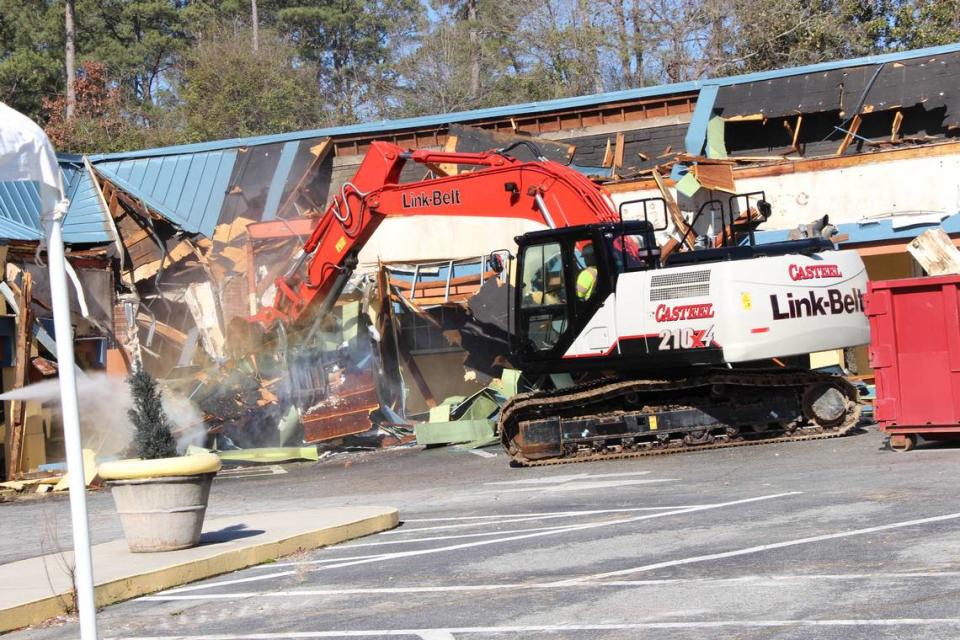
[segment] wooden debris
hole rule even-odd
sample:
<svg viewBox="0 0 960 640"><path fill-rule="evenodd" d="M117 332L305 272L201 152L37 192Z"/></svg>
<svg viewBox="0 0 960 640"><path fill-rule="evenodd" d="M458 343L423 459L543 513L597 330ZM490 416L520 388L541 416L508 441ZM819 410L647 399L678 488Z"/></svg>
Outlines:
<svg viewBox="0 0 960 640"><path fill-rule="evenodd" d="M862 117L858 114L853 117L853 119L849 126L849 128L838 149L835 155L840 156L844 154L856 135L862 122Z"/></svg>
<svg viewBox="0 0 960 640"><path fill-rule="evenodd" d="M222 361L225 357L225 340L219 319L216 297L210 282L193 283L188 286L185 293L185 301L192 316L200 332L201 344L210 357L216 361Z"/></svg>
<svg viewBox="0 0 960 640"><path fill-rule="evenodd" d="M618 132L616 135L613 157L613 164L611 170L611 174L616 177L623 165L624 157L625 137L623 132Z"/></svg>
<svg viewBox="0 0 960 640"><path fill-rule="evenodd" d="M794 152L801 156L803 155L799 147L798 142L803 119L803 115L800 113L797 117L796 123L793 127L786 118L783 122L783 126L791 137L791 146Z"/></svg>
<svg viewBox="0 0 960 640"><path fill-rule="evenodd" d="M897 110L892 123L890 141L892 143L896 143L900 136L900 129L903 119L903 114L901 110Z"/></svg>
<svg viewBox="0 0 960 640"><path fill-rule="evenodd" d="M713 190L719 190L734 194L737 193L733 175L732 166L728 164L717 164L699 163L693 166L694 175L699 183L705 188Z"/></svg>
<svg viewBox="0 0 960 640"><path fill-rule="evenodd" d="M90 449L83 449L82 453L84 472L84 482L85 486L91 486L98 476L98 466L96 460L96 455L94 451ZM52 478L51 480L54 484L53 491L57 492L69 489L69 474L64 474L60 479Z"/></svg>
<svg viewBox="0 0 960 640"><path fill-rule="evenodd" d="M145 279L155 276L160 270L162 263L164 270L175 264L187 256L192 254L191 248L187 242L183 241L174 246L172 250L168 251L166 257L141 264L133 269L133 278L135 282L139 282Z"/></svg>
<svg viewBox="0 0 960 640"><path fill-rule="evenodd" d="M22 274L22 283L18 300L19 312L16 325L16 335L14 355L15 365L13 384L14 389L20 388L26 385L28 380L28 365L31 346L31 330L33 321L31 309L32 295L32 276L25 270ZM23 453L26 423L25 416L25 400L15 400L10 402L11 410L9 445L6 451L6 478L20 478Z"/></svg>
<svg viewBox="0 0 960 640"><path fill-rule="evenodd" d="M606 145L603 157L601 163L601 167L608 168L613 166L614 158L613 151L610 139L608 138L606 142Z"/></svg>
<svg viewBox="0 0 960 640"><path fill-rule="evenodd" d="M907 245L907 250L927 273L932 276L960 274L960 252L942 228L930 229L918 236Z"/></svg>
<svg viewBox="0 0 960 640"><path fill-rule="evenodd" d="M444 147L444 151L449 152L454 152L457 150L458 138L456 134L448 133ZM439 164L438 168L449 176L458 175L458 164Z"/></svg>
<svg viewBox="0 0 960 640"><path fill-rule="evenodd" d="M160 321L156 321L154 325L157 334L179 345L183 345L186 341L187 337L185 333ZM137 317L137 322L140 327L149 327L152 322L151 318L145 313L139 313Z"/></svg>
<svg viewBox="0 0 960 640"><path fill-rule="evenodd" d="M31 362L34 368L44 376L51 376L56 375L58 370L57 363L56 363L40 356L33 358Z"/></svg>
<svg viewBox="0 0 960 640"><path fill-rule="evenodd" d="M652 173L655 182L666 204L667 211L676 227L677 232L682 236L688 248L692 250L694 246L695 240L692 233L688 233L689 226L673 196L664 183L663 179L660 175L659 170ZM662 250L661 261L665 261L676 245L671 246L669 245Z"/></svg>

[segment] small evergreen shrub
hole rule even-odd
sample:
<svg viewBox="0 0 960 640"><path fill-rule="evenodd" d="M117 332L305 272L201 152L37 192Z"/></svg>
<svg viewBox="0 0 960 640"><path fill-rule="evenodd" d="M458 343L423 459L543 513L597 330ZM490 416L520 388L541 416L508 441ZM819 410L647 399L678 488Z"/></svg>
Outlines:
<svg viewBox="0 0 960 640"><path fill-rule="evenodd" d="M162 407L160 391L155 380L140 367L128 380L135 406L129 410L129 416L135 427L135 446L138 457L146 460L177 456L176 443L172 434L169 421Z"/></svg>

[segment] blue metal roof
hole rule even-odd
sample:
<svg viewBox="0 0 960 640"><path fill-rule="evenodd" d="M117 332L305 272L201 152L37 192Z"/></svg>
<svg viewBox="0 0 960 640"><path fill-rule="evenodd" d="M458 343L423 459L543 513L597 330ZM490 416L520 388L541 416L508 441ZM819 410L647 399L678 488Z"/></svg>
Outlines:
<svg viewBox="0 0 960 640"><path fill-rule="evenodd" d="M942 227L947 234L960 234L960 212L947 216L939 223L921 222L908 226L904 225L904 220L900 219L895 229L892 218L883 218L875 220L868 219L851 223L842 223L837 225L838 232L850 236L841 245L847 245L889 241L894 240L909 241L927 230ZM766 244L788 240L790 229L780 230L760 231L755 234L757 244Z"/></svg>
<svg viewBox="0 0 960 640"><path fill-rule="evenodd" d="M797 67L741 75L662 85L553 100L526 103L428 116L374 122L263 136L231 139L134 151L89 156L92 162L97 163L105 160L128 159L213 151L326 136L330 137L372 134L435 126L443 126L451 123L503 118L552 111L593 106L601 104L695 91L707 86L726 86L858 66L870 65L945 54L960 51L960 42L935 47L821 63Z"/></svg>
<svg viewBox="0 0 960 640"><path fill-rule="evenodd" d="M106 218L108 214L105 210L99 192L82 159L60 158L60 165L63 172L66 195L70 202L70 206L64 222L64 240L73 243L103 243L112 241L111 230Z"/></svg>
<svg viewBox="0 0 960 640"><path fill-rule="evenodd" d="M63 177L65 192L71 203L64 224L64 241L72 243L96 243L109 242L111 238L104 211L91 178L79 155L58 157ZM40 221L41 207L38 183L29 181L0 182L0 238L18 240L39 240L42 235Z"/></svg>
<svg viewBox="0 0 960 640"><path fill-rule="evenodd" d="M200 152L188 152L99 161L94 165L97 172L134 197L139 198L149 207L186 231L211 236L218 221L237 154L236 149Z"/></svg>

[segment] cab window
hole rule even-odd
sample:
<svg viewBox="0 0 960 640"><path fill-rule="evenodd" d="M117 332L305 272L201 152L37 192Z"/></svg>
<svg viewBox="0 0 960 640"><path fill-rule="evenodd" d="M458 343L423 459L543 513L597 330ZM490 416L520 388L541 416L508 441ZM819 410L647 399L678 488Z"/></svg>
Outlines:
<svg viewBox="0 0 960 640"><path fill-rule="evenodd" d="M610 251L616 271L620 273L647 269L651 267L651 260L655 259L653 250L657 247L647 247L647 238L641 234L619 234L617 235L606 235L609 241Z"/></svg>
<svg viewBox="0 0 960 640"><path fill-rule="evenodd" d="M520 328L528 343L535 351L546 352L556 347L567 328L568 321L566 285L562 252L560 243L549 243L541 245L534 245L526 248L523 255L522 290L520 316Z"/></svg>
<svg viewBox="0 0 960 640"><path fill-rule="evenodd" d="M548 244L531 246L526 249L524 256L523 291L522 304L523 308L561 304L566 304L566 293L563 269L561 247L557 242Z"/></svg>

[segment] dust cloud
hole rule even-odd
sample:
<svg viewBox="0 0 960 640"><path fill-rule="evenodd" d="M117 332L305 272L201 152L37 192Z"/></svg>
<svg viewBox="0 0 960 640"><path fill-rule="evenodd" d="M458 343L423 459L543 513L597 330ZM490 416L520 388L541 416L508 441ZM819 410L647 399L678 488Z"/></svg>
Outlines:
<svg viewBox="0 0 960 640"><path fill-rule="evenodd" d="M134 429L127 412L134 405L126 380L100 372L77 376L81 430L83 447L95 450L99 456L127 455L133 441ZM187 399L164 390L162 397L164 409L171 423L179 451L183 452L189 444L202 445L206 429L201 415L197 408ZM0 400L32 400L44 403L55 402L54 410L59 412L59 380L52 379L0 394Z"/></svg>

